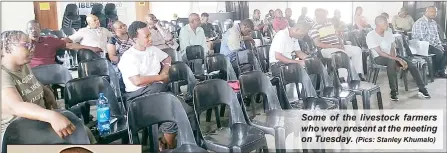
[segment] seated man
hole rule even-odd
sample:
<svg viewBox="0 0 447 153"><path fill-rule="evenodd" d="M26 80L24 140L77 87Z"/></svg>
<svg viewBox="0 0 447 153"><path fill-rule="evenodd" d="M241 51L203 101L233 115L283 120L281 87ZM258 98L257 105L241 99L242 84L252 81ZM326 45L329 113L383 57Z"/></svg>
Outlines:
<svg viewBox="0 0 447 153"><path fill-rule="evenodd" d="M33 74L29 65L33 53L34 45L28 37L28 35L20 31L6 31L1 33L0 38L0 48L2 56L1 61L2 66L1 75L1 99L2 103L1 120L1 135L0 140L2 140L6 129L11 122L18 118L25 118L49 123L54 130L61 138L69 136L74 132L76 128L86 128L91 143L96 143L94 137L87 127L75 127L70 120L58 112L53 110L58 108L55 97L54 96L50 89L42 85Z"/></svg>
<svg viewBox="0 0 447 153"><path fill-rule="evenodd" d="M35 46L34 50L34 54L31 60L30 65L31 68L42 65L56 64L56 54L58 50L63 49L71 49L75 50L82 49L88 49L93 51L97 51L101 48L85 46L74 43L70 43L66 41L59 39L51 37L41 37L40 33L41 31L40 25L37 20L32 20L27 23L27 33L29 37L32 41Z"/></svg>
<svg viewBox="0 0 447 153"><path fill-rule="evenodd" d="M397 16L396 14L393 18L392 21L393 28L396 30L407 32L411 31L412 27L414 23L412 16L408 15L408 12L406 8L401 8L401 9Z"/></svg>
<svg viewBox="0 0 447 153"><path fill-rule="evenodd" d="M308 24L304 22L299 22L293 27L284 29L279 31L275 36L270 47L269 58L269 62L272 63L280 62L285 63L297 63L304 67L305 65L305 60L308 55L302 52L299 44L297 39L301 39L306 35L310 28ZM293 53L297 56L293 59Z"/></svg>
<svg viewBox="0 0 447 153"><path fill-rule="evenodd" d="M201 23L199 15L195 13L191 13L193 14L190 14L188 19L190 23L181 28L179 36L180 46L180 54L178 55L182 56L183 61L187 62L186 49L189 46L197 45L201 45L204 49L204 53L208 53L208 49L207 40L204 31L202 27L200 27Z"/></svg>
<svg viewBox="0 0 447 153"><path fill-rule="evenodd" d="M391 31L387 30L389 25L386 17L382 16L378 16L375 20L376 28L374 31L369 32L366 39L368 47L373 50L372 54L376 63L382 65L386 65L387 69L388 79L391 90L391 100L396 101L398 100L397 95L397 83L398 81L396 68L399 67L403 69L408 69L415 80L419 88L419 92L423 97L428 98L430 97L426 89L422 79L416 67L410 60L400 57L396 57L395 39Z"/></svg>
<svg viewBox="0 0 447 153"><path fill-rule="evenodd" d="M86 19L89 25L85 28L80 29L75 33L73 35L69 36L70 41L76 42L80 42L81 45L100 48L102 50L96 50L96 52L100 54L102 58L105 58L105 52L107 52L107 43L109 38L113 37L113 34L108 29L101 27L100 26L99 18L94 15L90 14L91 15L88 15Z"/></svg>
<svg viewBox="0 0 447 153"><path fill-rule="evenodd" d="M308 56L303 52L302 52L297 39L301 39L306 36L311 26L305 21L300 21L292 27L281 30L277 33L272 41L269 54L269 58L271 66L271 71L273 76L280 77L280 66L283 64L295 63L299 64L303 67L305 67L305 60ZM300 77L302 81L304 90L306 91L305 97L314 97L314 98L318 97L314 87L310 78L306 72L301 75L295 77ZM288 86L287 93L288 100L296 98L293 86ZM296 58L291 55L295 52Z"/></svg>
<svg viewBox="0 0 447 153"><path fill-rule="evenodd" d="M212 24L208 22L209 18L209 14L207 13L202 13L201 16L201 26L204 30L204 33L206 37L207 42L207 46L209 47L208 51L209 50L208 54L212 54L214 53L213 48L214 48L213 44L217 37L217 33L216 33L214 28Z"/></svg>
<svg viewBox="0 0 447 153"><path fill-rule="evenodd" d="M165 83L168 81L168 75L171 59L167 54L156 47L151 45L151 34L146 23L139 21L134 21L129 27L128 32L129 38L133 40L134 44L132 47L123 54L118 65L119 70L121 71L123 80L126 88L125 87L126 92L125 97L128 102L138 97L154 93L167 91L167 87ZM166 122L161 125L161 129L164 134L165 139L169 148L175 148L176 124L171 122ZM164 144L161 141L160 144Z"/></svg>
<svg viewBox="0 0 447 153"><path fill-rule="evenodd" d="M363 82L364 80L363 73L362 51L358 46L344 45L342 40L337 34L334 25L327 20L327 11L320 8L315 10L316 22L313 26L311 30L309 31L309 35L313 40L316 46L322 49L321 53L324 58L331 58L332 53L341 51L346 53L351 59L351 63L354 67L353 71L356 71ZM340 74L340 77L348 75L346 74ZM356 74L351 72L349 73Z"/></svg>
<svg viewBox="0 0 447 153"><path fill-rule="evenodd" d="M445 72L446 67L447 63L447 55L446 46L443 46L439 36L438 25L435 20L434 20L437 14L437 7L428 7L424 15L414 23L412 30L412 39L429 42L430 46L429 47L429 54L436 54L433 58L433 68L436 76L442 78L447 78L447 74Z"/></svg>
<svg viewBox="0 0 447 153"><path fill-rule="evenodd" d="M228 57L235 71L237 69L238 65L237 60L236 51L243 49L245 49L244 42L244 41L248 41L253 44L254 44L254 40L253 39L250 35L254 28L253 22L249 19L245 19L240 23L227 30L223 35L222 41L221 44L220 53Z"/></svg>
<svg viewBox="0 0 447 153"><path fill-rule="evenodd" d="M151 35L152 45L162 50L170 48L177 51L178 45L176 41L173 37L171 33L165 29L163 29L159 21L156 17L156 16L152 14L148 14L146 17L146 22L148 25Z"/></svg>
<svg viewBox="0 0 447 153"><path fill-rule="evenodd" d="M283 14L281 10L279 9L278 8L275 12L275 17L272 22L273 22L272 25L274 31L277 32L280 30L282 30L288 27L289 25L289 24L286 18L283 17Z"/></svg>

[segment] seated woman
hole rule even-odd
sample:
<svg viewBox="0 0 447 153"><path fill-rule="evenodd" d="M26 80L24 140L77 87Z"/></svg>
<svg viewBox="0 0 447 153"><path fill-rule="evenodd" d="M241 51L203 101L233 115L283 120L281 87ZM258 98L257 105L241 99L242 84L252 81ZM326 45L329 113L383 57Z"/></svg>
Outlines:
<svg viewBox="0 0 447 153"><path fill-rule="evenodd" d="M126 93L125 95L127 103L136 98L146 95L161 92L166 92L167 90L168 73L170 68L171 59L167 54L156 47L151 45L151 33L146 23L139 21L134 21L129 27L128 31L130 39L131 39L135 42L133 46L123 54L118 66L122 74ZM165 122L160 125L160 129L164 134L160 141L161 145L165 144L171 149L176 147L175 138L177 130L177 125L172 122Z"/></svg>
<svg viewBox="0 0 447 153"><path fill-rule="evenodd" d="M58 109L55 98L51 90L40 83L33 74L28 64L31 60L34 50L34 46L31 41L25 33L21 31L6 31L1 33L0 44L0 48L2 52L1 60L2 64L1 76L2 86L2 99L2 114L1 128L2 136L5 131L7 126L18 117L45 122L49 123L60 137L65 137L71 134L75 131L75 128L87 128L85 127L76 127L65 117L52 109ZM91 133L89 133L90 142L96 143ZM88 128L87 131L91 131Z"/></svg>
<svg viewBox="0 0 447 153"><path fill-rule="evenodd" d="M115 35L109 39L107 46L108 53L108 57L111 62L114 69L117 74L118 78L122 78L117 65L119 63L120 59L124 52L128 50L132 45L132 40L129 38L127 30L127 25L123 23L120 21L115 21L112 26L113 32L114 30ZM124 88L124 83L120 80L120 86Z"/></svg>

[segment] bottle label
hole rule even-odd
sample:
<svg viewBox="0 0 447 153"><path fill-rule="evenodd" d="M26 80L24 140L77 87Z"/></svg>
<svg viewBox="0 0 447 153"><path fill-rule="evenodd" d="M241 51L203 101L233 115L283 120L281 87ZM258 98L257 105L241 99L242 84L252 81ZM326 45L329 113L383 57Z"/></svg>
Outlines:
<svg viewBox="0 0 447 153"><path fill-rule="evenodd" d="M109 121L110 117L110 109L108 107L104 107L102 108L98 108L97 111L97 118L98 122L105 122Z"/></svg>

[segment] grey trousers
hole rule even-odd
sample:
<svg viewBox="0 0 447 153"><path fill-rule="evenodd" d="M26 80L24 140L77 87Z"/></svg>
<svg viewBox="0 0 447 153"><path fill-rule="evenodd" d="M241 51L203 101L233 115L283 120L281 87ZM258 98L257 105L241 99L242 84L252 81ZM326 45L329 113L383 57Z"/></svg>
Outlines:
<svg viewBox="0 0 447 153"><path fill-rule="evenodd" d="M397 61L395 61L391 59L378 56L380 57L375 57L374 59L377 64L387 66L387 74L389 82L389 85L392 93L396 93L397 91L398 83L397 85L398 80L397 75L397 68L398 64ZM419 72L418 71L416 66L409 60L405 58L402 58L403 60L407 62L408 67L407 70L409 71L416 82L417 85L419 89L423 89L426 87L425 86Z"/></svg>

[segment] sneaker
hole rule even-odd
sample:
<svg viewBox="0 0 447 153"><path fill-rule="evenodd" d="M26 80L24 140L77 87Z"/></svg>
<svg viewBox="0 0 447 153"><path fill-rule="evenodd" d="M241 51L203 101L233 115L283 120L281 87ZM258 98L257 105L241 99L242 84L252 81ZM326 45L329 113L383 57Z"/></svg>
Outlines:
<svg viewBox="0 0 447 153"><path fill-rule="evenodd" d="M444 72L440 72L435 75L435 76L439 78L447 78L447 74Z"/></svg>
<svg viewBox="0 0 447 153"><path fill-rule="evenodd" d="M363 75L359 73L360 74L358 74L361 81L366 81L365 77Z"/></svg>
<svg viewBox="0 0 447 153"><path fill-rule="evenodd" d="M397 98L398 92L395 92L391 91L391 98L390 96L391 101L399 101L399 98Z"/></svg>
<svg viewBox="0 0 447 153"><path fill-rule="evenodd" d="M423 97L426 98L431 98L431 97L426 89L420 89L418 94Z"/></svg>
<svg viewBox="0 0 447 153"><path fill-rule="evenodd" d="M393 101L399 101L399 99L396 94L392 94L390 98L392 102Z"/></svg>

